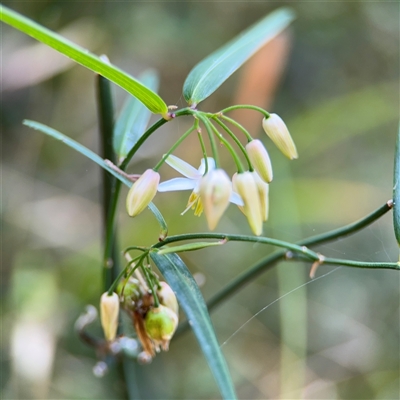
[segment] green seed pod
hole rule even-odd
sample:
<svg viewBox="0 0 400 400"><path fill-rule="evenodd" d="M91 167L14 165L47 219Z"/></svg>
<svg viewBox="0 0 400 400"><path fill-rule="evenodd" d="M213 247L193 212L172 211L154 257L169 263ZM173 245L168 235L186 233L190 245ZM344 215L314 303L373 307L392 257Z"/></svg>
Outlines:
<svg viewBox="0 0 400 400"><path fill-rule="evenodd" d="M175 312L175 313L178 317L179 309L179 308L177 300L175 295L171 288L167 283L162 281L163 282L160 282L161 289L158 290L157 293L160 303Z"/></svg>
<svg viewBox="0 0 400 400"><path fill-rule="evenodd" d="M168 349L169 342L173 336L178 324L178 318L175 312L166 306L160 305L159 307L151 309L147 314L145 320L145 329L147 334L153 341L156 347L161 346L164 350Z"/></svg>
<svg viewBox="0 0 400 400"><path fill-rule="evenodd" d="M119 284L117 288L117 292L120 297L120 301L122 306L126 309L133 309L134 305L138 300L140 298L141 294L139 286L139 282L134 278L130 277L126 283L126 280L122 280Z"/></svg>

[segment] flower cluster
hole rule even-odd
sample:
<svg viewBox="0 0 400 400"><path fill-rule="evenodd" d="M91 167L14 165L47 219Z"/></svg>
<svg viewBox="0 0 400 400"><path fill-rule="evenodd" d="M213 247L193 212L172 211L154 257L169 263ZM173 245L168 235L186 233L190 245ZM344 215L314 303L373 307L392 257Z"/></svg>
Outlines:
<svg viewBox="0 0 400 400"><path fill-rule="evenodd" d="M175 294L167 283L161 281L156 291L159 303L156 307L152 293L136 278L130 277L120 283L117 289L118 294L114 292L110 295L106 292L101 296L100 303L100 317L104 335L107 341L111 344L116 338L120 306L131 317L138 337L140 341L145 354L141 354L139 358L150 360L160 348L166 351L178 325L178 318L179 308Z"/></svg>
<svg viewBox="0 0 400 400"><path fill-rule="evenodd" d="M268 219L269 203L268 197L269 185L273 178L271 162L267 151L261 141L257 139L251 139L245 147L245 151L252 168L248 171L235 173L231 181L225 171L216 167L215 161L211 156L201 160L200 167L197 169L174 155L169 155L164 161L183 176L160 183L160 174L152 169L147 170L132 186L127 197L127 208L129 216L136 216L149 204L157 192L163 192L185 190L192 190L186 208L182 214L192 208L195 215L200 216L204 211L210 231L215 228L230 202L236 204L247 218L251 229L255 235L261 235L263 223ZM271 114L264 118L262 124L264 130L282 153L290 159L294 159L298 157L295 145L283 120L277 114Z"/></svg>

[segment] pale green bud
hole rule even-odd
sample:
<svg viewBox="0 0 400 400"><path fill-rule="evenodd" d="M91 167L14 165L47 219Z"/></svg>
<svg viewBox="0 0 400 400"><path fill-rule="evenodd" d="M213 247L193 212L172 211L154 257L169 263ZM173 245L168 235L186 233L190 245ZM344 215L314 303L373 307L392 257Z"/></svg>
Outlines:
<svg viewBox="0 0 400 400"><path fill-rule="evenodd" d="M238 173L234 175L232 180L234 189L241 197L244 203L242 210L246 216L250 226L254 234L258 236L262 234L262 216L260 199L256 182L254 177L254 173L248 171L243 173Z"/></svg>
<svg viewBox="0 0 400 400"><path fill-rule="evenodd" d="M118 326L119 304L120 303L119 296L114 292L110 297L106 291L101 297L100 302L100 315L101 323L104 333L105 337L109 342L115 339Z"/></svg>
<svg viewBox="0 0 400 400"><path fill-rule="evenodd" d="M179 308L177 300L175 294L169 285L165 282L161 281L160 284L161 288L157 291L157 295L161 304L167 307L173 311L174 311L177 316L179 312Z"/></svg>
<svg viewBox="0 0 400 400"><path fill-rule="evenodd" d="M204 176L203 177L200 182L200 190L199 188L200 195L208 225L210 230L214 230L216 226L229 204L229 200L232 192L232 186L230 180L225 171L221 169L217 169L211 171Z"/></svg>
<svg viewBox="0 0 400 400"><path fill-rule="evenodd" d="M143 173L137 181L133 184L128 193L126 201L126 205L128 214L132 217L136 216L140 213L147 207L154 197L157 191L158 186L160 179L160 175L152 169L148 169Z"/></svg>
<svg viewBox="0 0 400 400"><path fill-rule="evenodd" d="M169 349L168 348L169 342L173 336L178 324L178 317L176 313L166 306L160 305L159 307L149 310L145 318L145 330L148 336L154 343L156 348L160 346L165 350Z"/></svg>
<svg viewBox="0 0 400 400"><path fill-rule="evenodd" d="M286 125L282 119L276 114L270 114L270 118L263 118L262 125L264 130L278 148L284 155L290 159L297 159L298 155L296 147Z"/></svg>
<svg viewBox="0 0 400 400"><path fill-rule="evenodd" d="M271 182L273 178L272 166L271 163L270 158L267 151L264 146L260 140L256 139L257 140L253 140L246 145L246 150L252 164L254 168L257 172L260 177L267 183Z"/></svg>

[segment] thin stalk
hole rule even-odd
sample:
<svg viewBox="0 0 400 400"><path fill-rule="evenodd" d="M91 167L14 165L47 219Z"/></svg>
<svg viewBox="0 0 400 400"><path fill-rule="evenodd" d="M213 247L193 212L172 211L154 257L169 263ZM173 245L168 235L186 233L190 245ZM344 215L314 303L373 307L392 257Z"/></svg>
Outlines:
<svg viewBox="0 0 400 400"><path fill-rule="evenodd" d="M261 113L267 118L271 117L270 116L270 114L265 110L259 107L252 105L235 105L226 108L220 111L220 113L224 113L238 109L248 109L257 111Z"/></svg>
<svg viewBox="0 0 400 400"><path fill-rule="evenodd" d="M197 118L202 121L207 131L211 147L212 153L215 163L215 167L218 168L220 164L219 161L219 157L214 135L213 136L211 125L207 117L204 117L202 113L198 113L199 114L196 114Z"/></svg>
<svg viewBox="0 0 400 400"><path fill-rule="evenodd" d="M117 239L114 231L115 227L109 227L107 222L112 200L113 193L116 185L116 178L108 173L105 169L102 169L102 194L103 198L102 203L104 247L103 252L103 286L105 291L117 276L119 268L119 258L117 246ZM103 159L107 159L115 163L115 155L112 144L114 121L114 109L110 81L98 74L96 78L97 87L98 113L100 129L101 147L100 153ZM109 249L107 249L107 239L110 235Z"/></svg>
<svg viewBox="0 0 400 400"><path fill-rule="evenodd" d="M365 227L366 227L380 218L393 208L393 201L389 200L383 205L368 215L355 222L328 232L310 237L303 240L301 242L302 245L309 246L316 245L343 238L357 232Z"/></svg>
<svg viewBox="0 0 400 400"><path fill-rule="evenodd" d="M125 254L132 250L138 250L143 252L147 252L148 250L149 249L139 246L130 246L126 248L125 247L124 254Z"/></svg>
<svg viewBox="0 0 400 400"><path fill-rule="evenodd" d="M198 137L202 151L204 160L205 160L205 175L208 171L208 169L207 154L205 144L202 135L201 130L198 130Z"/></svg>
<svg viewBox="0 0 400 400"><path fill-rule="evenodd" d="M222 143L227 149L233 158L239 173L245 172L241 161L237 154L231 145L222 135L214 125L210 122L207 122L209 123L212 130Z"/></svg>
<svg viewBox="0 0 400 400"><path fill-rule="evenodd" d="M253 138L249 132L239 123L233 119L222 114L220 115L217 114L216 117L223 119L228 122L235 126L244 133L249 142L253 140Z"/></svg>
<svg viewBox="0 0 400 400"><path fill-rule="evenodd" d="M130 259L128 263L120 272L114 281L110 286L108 290L108 295L112 295L112 294L116 289L119 282L125 275L129 267L137 261L135 260L140 260L141 258L144 259L142 255L139 256L133 259ZM139 267L140 263L139 261L132 269L130 272L129 276Z"/></svg>
<svg viewBox="0 0 400 400"><path fill-rule="evenodd" d="M158 172L159 169L171 153L188 137L196 128L195 124L194 126L193 124L190 129L185 132L174 144L162 158L153 169L154 171Z"/></svg>
<svg viewBox="0 0 400 400"><path fill-rule="evenodd" d="M142 264L140 268L144 275L150 290L152 293L154 301L154 305L156 308L160 306L159 300L157 295L157 291L156 291L154 282L147 269L144 265L143 266Z"/></svg>
<svg viewBox="0 0 400 400"><path fill-rule="evenodd" d="M253 167L249 157L245 148L233 132L221 121L217 118L214 118L215 121L228 133L235 142L239 148L242 152L248 164L250 172L251 171L253 171Z"/></svg>

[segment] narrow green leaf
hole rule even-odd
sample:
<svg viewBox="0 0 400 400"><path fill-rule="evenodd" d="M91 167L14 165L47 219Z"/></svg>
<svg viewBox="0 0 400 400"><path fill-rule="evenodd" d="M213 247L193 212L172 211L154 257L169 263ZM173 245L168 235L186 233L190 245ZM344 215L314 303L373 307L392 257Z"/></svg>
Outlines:
<svg viewBox="0 0 400 400"><path fill-rule="evenodd" d="M128 95L121 112L116 122L114 130L113 143L114 150L120 160L125 158L130 150L137 142L142 135L149 121L151 115L148 109L134 97ZM147 70L139 76L139 80L148 88L156 92L158 89L158 82L159 84L158 74L153 70Z"/></svg>
<svg viewBox="0 0 400 400"><path fill-rule="evenodd" d="M224 399L235 400L236 396L231 377L228 370L223 354L217 341L204 299L196 283L187 267L178 255L174 254L161 255L155 252L150 253L152 259L175 293L181 306L182 307L195 334L205 357L220 389L221 394Z"/></svg>
<svg viewBox="0 0 400 400"><path fill-rule="evenodd" d="M287 27L295 17L294 12L288 8L281 8L273 12L213 53L208 56L193 68L186 79L183 89L183 94L189 105L196 105L212 94L220 85L265 44Z"/></svg>
<svg viewBox="0 0 400 400"><path fill-rule="evenodd" d="M43 124L30 120L24 120L22 124L46 134L62 142L90 159L109 172L127 186L131 187L133 183L114 169L103 159L95 153L81 144L58 131ZM151 202L148 207L154 215L159 223L161 228L160 240L163 240L167 235L167 225L165 220L156 206Z"/></svg>
<svg viewBox="0 0 400 400"><path fill-rule="evenodd" d="M152 112L167 117L168 109L166 104L159 95L148 88L130 75L85 49L68 40L60 35L50 30L12 10L0 4L0 20L56 50L80 64L96 73L105 77L134 96L140 101Z"/></svg>
<svg viewBox="0 0 400 400"><path fill-rule="evenodd" d="M394 175L393 182L394 186L393 191L393 200L394 204L393 209L393 217L394 231L396 239L400 248L400 125L399 130L397 137L395 152L394 163ZM400 261L400 255L399 257L399 263Z"/></svg>

